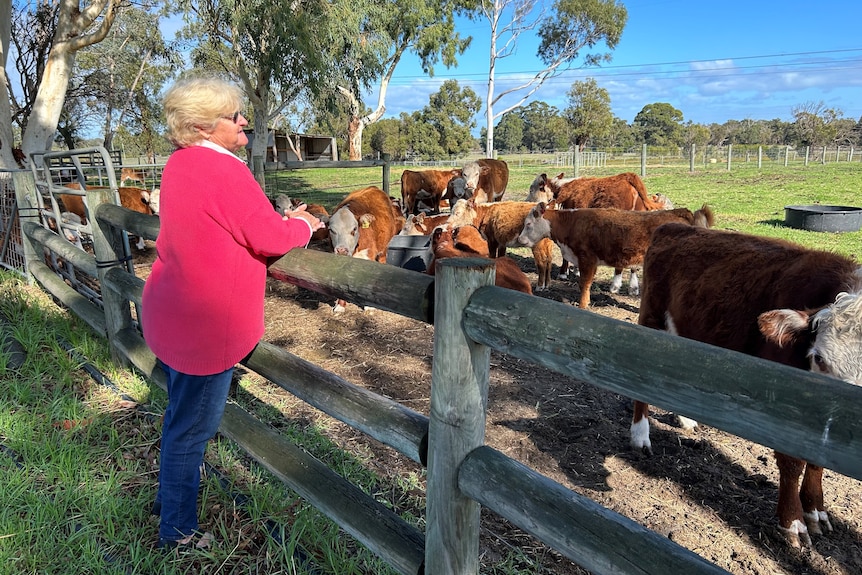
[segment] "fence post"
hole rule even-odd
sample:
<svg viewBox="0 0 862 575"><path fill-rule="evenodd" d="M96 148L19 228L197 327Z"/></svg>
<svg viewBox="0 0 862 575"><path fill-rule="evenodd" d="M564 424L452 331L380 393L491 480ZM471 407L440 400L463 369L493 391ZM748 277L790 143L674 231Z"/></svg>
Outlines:
<svg viewBox="0 0 862 575"><path fill-rule="evenodd" d="M732 157L732 144L728 144L727 155L727 171L731 171Z"/></svg>
<svg viewBox="0 0 862 575"><path fill-rule="evenodd" d="M439 261L435 273L435 294L434 347L430 401L426 511L425 573L471 575L479 573L479 543L480 505L458 489L459 468L465 457L474 449L484 445L484 439L490 365L490 348L471 341L462 329L462 314L473 292L479 288L494 283L495 268L492 260L476 258L450 258Z"/></svg>
<svg viewBox="0 0 862 575"><path fill-rule="evenodd" d="M383 191L388 195L390 194L390 165L391 155L385 152L383 155L382 180Z"/></svg>
<svg viewBox="0 0 862 575"><path fill-rule="evenodd" d="M826 158L827 150L827 146L824 145L823 148L821 159L821 164L824 165L826 164Z"/></svg>
<svg viewBox="0 0 862 575"><path fill-rule="evenodd" d="M128 237L124 231L116 229L110 224L95 216L98 206L105 203L120 203L114 200L114 191L108 188L87 189L87 201L92 219L93 245L99 281L102 288L102 301L104 310L106 334L111 349L112 359L120 365L129 366L130 362L126 355L116 346L115 339L119 332L132 326L131 310L129 301L119 293L107 287L110 283L105 281L105 276L112 267L122 267L134 276L134 267L130 260L131 254L128 243Z"/></svg>
<svg viewBox="0 0 862 575"><path fill-rule="evenodd" d="M854 147L852 145L848 153L848 162L850 162L852 163L854 151Z"/></svg>
<svg viewBox="0 0 862 575"><path fill-rule="evenodd" d="M646 170L647 148L647 144L642 144L641 163L641 170L640 177L646 177Z"/></svg>
<svg viewBox="0 0 862 575"><path fill-rule="evenodd" d="M578 145L575 145L574 149L572 153L573 163L573 175L575 178L579 177L580 163L581 158Z"/></svg>
<svg viewBox="0 0 862 575"><path fill-rule="evenodd" d="M788 165L790 149L790 145L786 146L785 147L784 167L787 167Z"/></svg>
<svg viewBox="0 0 862 575"><path fill-rule="evenodd" d="M810 146L806 146L805 148L804 165L807 167L809 163L810 153Z"/></svg>
<svg viewBox="0 0 862 575"><path fill-rule="evenodd" d="M760 169L762 168L762 146L758 146L757 166L759 170Z"/></svg>
<svg viewBox="0 0 862 575"><path fill-rule="evenodd" d="M695 164L696 146L693 142L691 145L689 157L690 171L692 173L694 173L695 169Z"/></svg>

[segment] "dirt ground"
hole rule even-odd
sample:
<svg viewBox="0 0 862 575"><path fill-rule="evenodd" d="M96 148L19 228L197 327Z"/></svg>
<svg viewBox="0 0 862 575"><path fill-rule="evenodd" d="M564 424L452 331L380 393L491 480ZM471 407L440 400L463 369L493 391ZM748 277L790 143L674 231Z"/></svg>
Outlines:
<svg viewBox="0 0 862 575"><path fill-rule="evenodd" d="M834 532L813 538L812 549L790 549L778 531L774 515L778 477L771 450L706 426L689 433L679 428L671 415L654 408L652 433L653 457L629 449L630 400L522 361L493 352L485 443L557 482L685 546L731 573L750 575L794 574L855 575L862 573L862 492L859 481L826 470L823 489ZM427 415L434 327L380 310L365 311L351 304L343 314L332 314L333 300L270 278L266 300L267 340L348 379ZM482 513L482 573L489 573L502 555L515 547L526 556L520 566L534 573L582 574L587 572L485 509ZM370 453L374 471L386 478L420 470L419 466L390 449L341 424L330 421L323 427L347 451ZM609 294L610 270L602 270L592 290L592 311L624 321L637 322L639 298L626 295L627 277L621 294ZM580 293L576 283L553 280L551 289L535 295L575 304ZM535 282L532 257L520 257L518 249L513 256ZM295 417L311 421L327 417L309 407ZM138 275L146 277L144 257Z"/></svg>

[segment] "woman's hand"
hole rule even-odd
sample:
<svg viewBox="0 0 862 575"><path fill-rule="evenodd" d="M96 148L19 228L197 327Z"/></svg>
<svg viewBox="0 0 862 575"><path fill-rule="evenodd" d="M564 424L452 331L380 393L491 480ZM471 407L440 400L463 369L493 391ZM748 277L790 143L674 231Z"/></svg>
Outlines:
<svg viewBox="0 0 862 575"><path fill-rule="evenodd" d="M292 210L286 210L282 219L287 220L293 218L297 218L305 220L311 227L312 231L316 231L325 227L325 224L312 214L306 212L307 204L301 204Z"/></svg>

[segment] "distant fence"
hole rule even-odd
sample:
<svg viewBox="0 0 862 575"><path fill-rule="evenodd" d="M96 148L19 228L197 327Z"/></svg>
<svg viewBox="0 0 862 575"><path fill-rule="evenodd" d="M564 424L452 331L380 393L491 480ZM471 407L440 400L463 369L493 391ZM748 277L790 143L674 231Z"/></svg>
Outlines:
<svg viewBox="0 0 862 575"><path fill-rule="evenodd" d="M220 429L271 472L399 572L406 574L478 574L481 504L595 574L719 574L722 569L666 538L535 472L483 443L492 348L603 388L662 407L855 478L862 478L862 420L858 416L862 388L807 372L600 316L565 304L496 287L492 259L456 259L442 261L434 277L384 264L296 248L270 266L271 276L314 291L434 324L434 347L429 417L350 383L278 347L261 342L243 365L322 411L427 466L426 529L425 534L232 402L228 404ZM105 189L86 192L95 216L92 256L39 224L32 210L39 200L31 173L15 173L15 189L22 216L28 271L41 285L109 341L115 361L134 366L164 389L164 375L133 320L132 307L140 305L144 282L120 264L127 256L124 229L154 241L159 231L159 219L115 206ZM44 250L56 252L100 281L102 301L99 306L74 290L44 263Z"/></svg>

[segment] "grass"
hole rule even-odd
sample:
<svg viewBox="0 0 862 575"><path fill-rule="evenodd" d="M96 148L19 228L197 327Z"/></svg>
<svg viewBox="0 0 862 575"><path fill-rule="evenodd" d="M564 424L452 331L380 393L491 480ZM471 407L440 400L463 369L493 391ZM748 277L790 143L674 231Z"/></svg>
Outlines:
<svg viewBox="0 0 862 575"><path fill-rule="evenodd" d="M383 563L226 440L216 440L207 452L207 463L219 473L206 475L200 495L207 510L202 527L214 533L221 544L215 549L180 557L164 556L153 551L158 522L148 514L156 489L160 417L166 403L165 395L133 372L113 364L107 344L37 288L24 284L19 277L0 271L0 316L15 320L2 324L6 339L20 342L27 359L17 367L10 352L0 351L0 519L0 574L223 573L392 573ZM695 208L708 202L716 211L718 227L790 239L808 246L838 251L861 259L862 233L830 234L789 229L782 225L784 205L820 203L856 205L862 173L860 164L831 164L757 170L742 165L731 172L718 168L694 172L650 167L645 181L649 191L666 193L677 205ZM396 474L392 486L370 471L365 453L344 452L327 439L323 429L290 423L291 401L273 402L270 385L254 374L244 374L237 401L411 521L423 529L422 475ZM351 190L381 182L380 168L341 170L306 170L276 175L283 192L332 207ZM514 547L510 555L483 567L483 572L508 575L537 572L532 559ZM532 179L541 171L557 173L555 166L512 166L509 197L522 200ZM124 401L113 391L94 382L84 363L94 366L135 402ZM609 175L620 168L607 168L589 175ZM402 168L392 168L392 183L398 182ZM302 567L306 558L312 558L315 571ZM235 503L238 495L247 500L245 506ZM390 191L398 196L397 184Z"/></svg>

